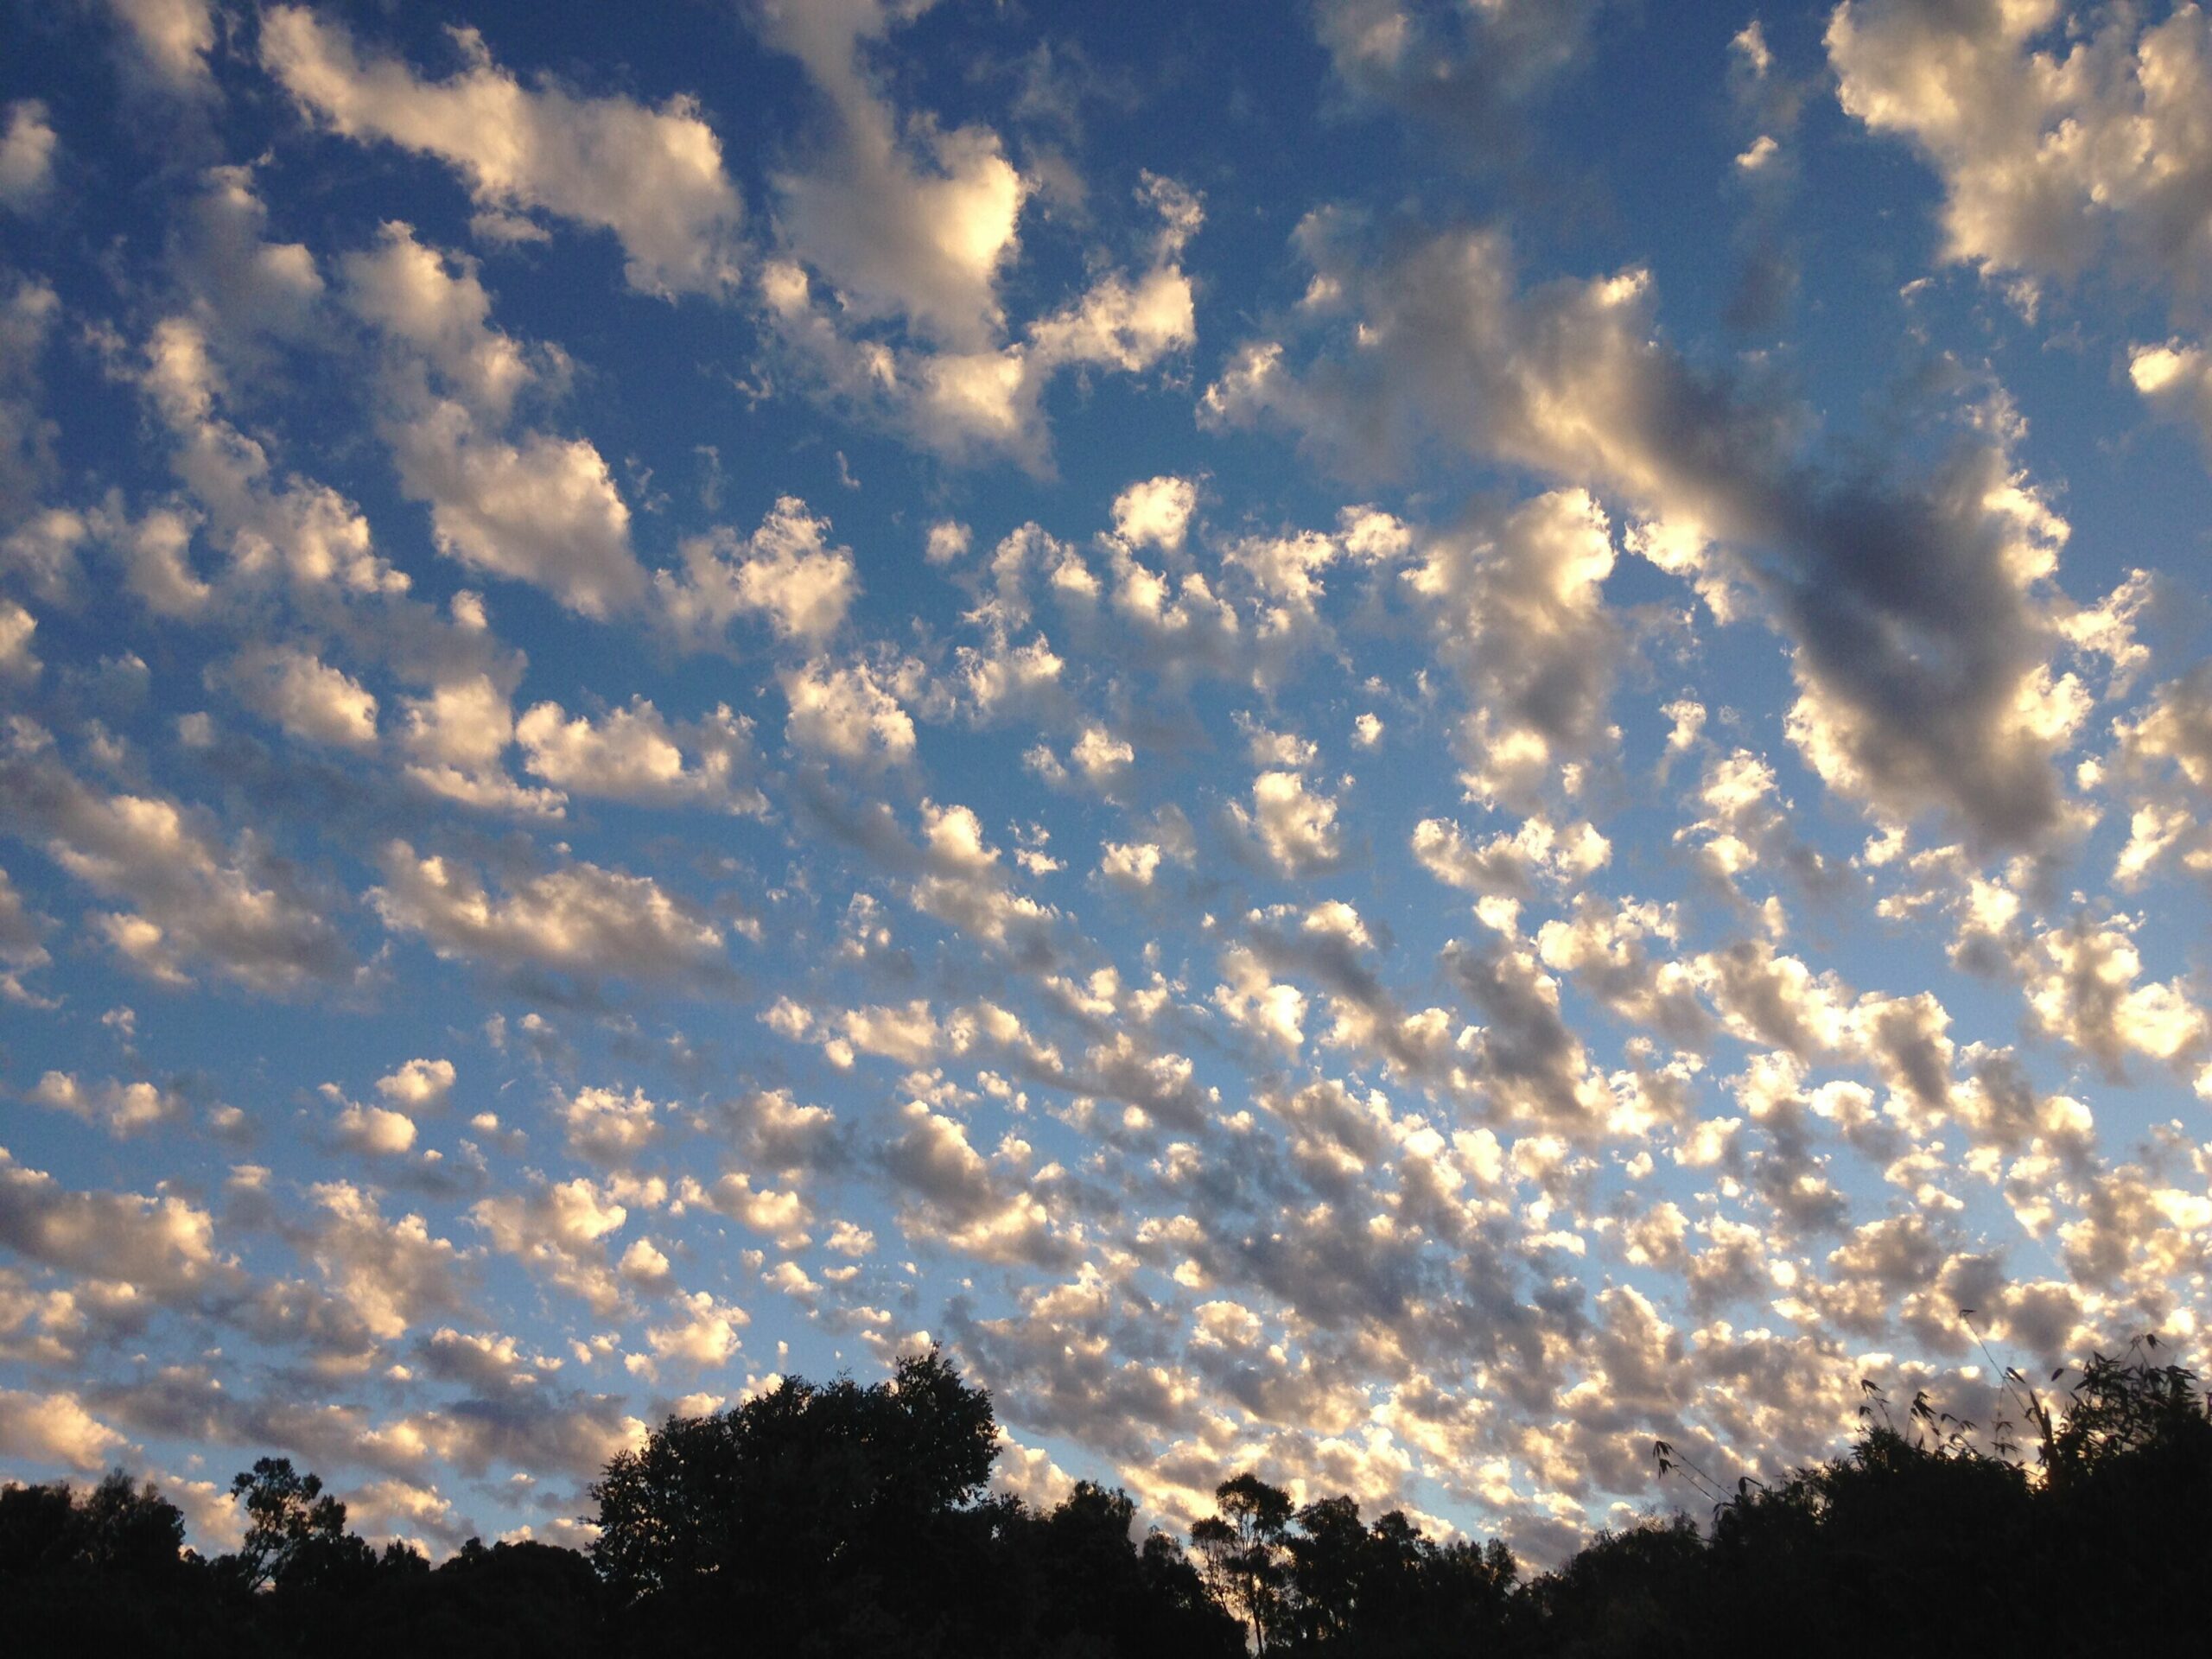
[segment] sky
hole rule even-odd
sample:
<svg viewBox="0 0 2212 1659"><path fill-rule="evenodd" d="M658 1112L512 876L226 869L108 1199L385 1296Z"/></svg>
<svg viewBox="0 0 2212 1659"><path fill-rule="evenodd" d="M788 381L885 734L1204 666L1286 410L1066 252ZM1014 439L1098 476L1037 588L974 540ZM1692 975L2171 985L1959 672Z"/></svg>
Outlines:
<svg viewBox="0 0 2212 1659"><path fill-rule="evenodd" d="M788 1375L872 1380L934 1341L995 1402L1001 1488L1042 1504L1092 1478L1179 1529L1239 1470L1552 1560L1592 1529L1700 1499L1652 1464L1663 1437L1724 1486L1830 1453L1853 1429L1863 1378L1990 1426L1999 1367L2056 1368L2147 1334L2205 1363L2212 1135L2212 21L2194 4L1937 0L1675 7L1628 0L1229 0L1206 6L933 0L430 6L89 0L0 15L0 1475L156 1478L210 1550L236 1539L228 1477L266 1452L320 1471L372 1538L588 1540L592 1475L668 1415L718 1409Z"/></svg>

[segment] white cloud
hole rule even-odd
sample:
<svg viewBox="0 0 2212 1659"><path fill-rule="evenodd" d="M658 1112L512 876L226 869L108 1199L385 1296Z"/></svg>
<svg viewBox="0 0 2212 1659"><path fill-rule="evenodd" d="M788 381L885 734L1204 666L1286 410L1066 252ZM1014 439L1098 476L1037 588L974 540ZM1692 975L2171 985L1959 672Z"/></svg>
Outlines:
<svg viewBox="0 0 2212 1659"><path fill-rule="evenodd" d="M898 765L912 757L917 742L913 721L893 694L866 663L839 666L819 658L801 670L784 674L780 683L789 707L785 736L796 748L810 754L836 759L857 766Z"/></svg>
<svg viewBox="0 0 2212 1659"><path fill-rule="evenodd" d="M288 995L349 977L355 963L320 897L311 893L249 833L226 850L206 817L166 798L130 793L107 794L84 783L49 756L17 748L0 754L8 805L0 810L0 824L43 839L48 855L78 880L131 908L91 918L92 930L138 970L175 985L189 983L188 965L205 961L241 984L269 995Z"/></svg>
<svg viewBox="0 0 2212 1659"><path fill-rule="evenodd" d="M442 1109L455 1083L457 1072L452 1061L442 1058L416 1058L409 1060L393 1072L376 1080L377 1091L396 1108L415 1117Z"/></svg>
<svg viewBox="0 0 2212 1659"><path fill-rule="evenodd" d="M45 1073L31 1096L41 1106L68 1114L99 1127L118 1141L178 1120L186 1111L182 1101L172 1092L144 1081L126 1084L112 1078L80 1083L75 1074L51 1070Z"/></svg>
<svg viewBox="0 0 2212 1659"><path fill-rule="evenodd" d="M373 251L348 254L342 262L348 308L389 339L418 353L448 384L466 396L474 408L495 419L505 416L517 394L536 377L521 346L490 322L491 301L471 260L457 260L457 271L448 271L446 257L417 240L411 226L387 221Z"/></svg>
<svg viewBox="0 0 2212 1659"><path fill-rule="evenodd" d="M92 1414L74 1392L48 1394L0 1389L0 1447L9 1457L33 1464L59 1464L86 1474L99 1471L110 1461L114 1452L125 1444L125 1437Z"/></svg>
<svg viewBox="0 0 2212 1659"><path fill-rule="evenodd" d="M2212 25L2196 4L2178 5L2156 22L2134 7L2093 12L2061 31L2061 0L1960 7L1924 0L1853 0L1832 13L1825 39L1844 110L1873 130L1904 137L1931 160L1943 182L1945 254L1985 270L2071 277L2100 252L2107 236L2185 293L2199 293L2212 249L2212 138L2201 117L2212 92Z"/></svg>
<svg viewBox="0 0 2212 1659"><path fill-rule="evenodd" d="M722 931L652 880L577 861L550 872L514 880L496 895L468 866L435 855L418 855L406 842L392 842L383 852L384 882L367 895L389 930L423 936L440 955L478 961L497 969L714 982L726 972Z"/></svg>
<svg viewBox="0 0 2212 1659"><path fill-rule="evenodd" d="M781 497L751 536L741 537L723 526L681 544L681 572L660 571L655 578L663 607L678 632L696 641L716 638L740 614L754 615L767 622L779 638L818 646L841 627L860 587L851 550L829 544L830 523L794 496Z"/></svg>
<svg viewBox="0 0 2212 1659"><path fill-rule="evenodd" d="M250 648L232 660L221 676L246 705L278 725L289 734L309 741L360 750L373 748L378 741L378 699L351 677L327 664L310 652L295 646Z"/></svg>
<svg viewBox="0 0 2212 1659"><path fill-rule="evenodd" d="M760 812L766 801L749 779L755 757L750 727L723 705L698 721L671 725L648 699L639 697L596 722L581 715L571 718L556 702L538 703L525 713L513 728L529 772L556 789L573 794L662 805L700 804L737 812Z"/></svg>
<svg viewBox="0 0 2212 1659"><path fill-rule="evenodd" d="M678 97L655 110L625 96L587 97L548 81L531 90L493 63L480 34L464 27L452 32L465 67L444 80L425 80L397 57L360 54L347 30L299 6L276 6L262 15L263 64L307 113L347 138L385 141L445 162L461 175L478 205L493 213L547 213L613 232L624 248L630 285L653 294L723 293L736 278L742 205L723 168L720 143L692 100Z"/></svg>
<svg viewBox="0 0 2212 1659"><path fill-rule="evenodd" d="M959 350L979 348L996 336L1003 320L995 290L999 272L1017 250L1016 228L1027 188L993 133L977 125L946 130L924 119L902 124L873 82L861 56L862 45L881 40L912 9L894 13L877 0L853 0L852 3L767 8L755 15L766 40L801 60L835 111L836 138L816 168L779 177L779 224L792 247L837 289L846 307L862 317L898 316L922 336Z"/></svg>
<svg viewBox="0 0 2212 1659"><path fill-rule="evenodd" d="M1333 868L1343 857L1342 832L1337 822L1339 802L1309 787L1302 772L1272 771L1261 773L1254 781L1251 808L1232 802L1229 808L1231 817L1279 874L1287 877L1305 876Z"/></svg>
<svg viewBox="0 0 2212 1659"><path fill-rule="evenodd" d="M2069 528L2014 456L2024 425L2001 396L1951 414L1962 430L1946 456L1920 477L1829 479L1801 460L1799 435L1810 416L1728 379L1703 376L1656 338L1649 274L1638 270L1517 290L1503 238L1493 231L1450 232L1377 253L1345 215L1309 215L1298 237L1329 297L1311 311L1311 326L1333 340L1302 374L1291 367L1282 341L1252 342L1202 398L1203 417L1216 423L1279 417L1352 465L1388 469L1435 442L1605 491L1646 518L1630 542L1664 568L1690 577L1725 620L1735 582L1759 589L1790 644L1799 695L1790 735L1829 785L1896 820L1941 810L1992 842L2031 842L2056 832L2064 804L2055 768L2091 702L2084 679L2053 664L2075 651L2054 576ZM1929 637L1949 641L1941 653L1916 646Z"/></svg>
<svg viewBox="0 0 2212 1659"><path fill-rule="evenodd" d="M138 63L159 83L175 92L198 96L213 91L207 60L215 42L215 21L210 0L107 0Z"/></svg>
<svg viewBox="0 0 2212 1659"><path fill-rule="evenodd" d="M440 551L474 569L540 586L579 614L601 620L638 605L648 587L630 546L631 513L599 451L587 440L531 431L515 442L485 431L468 410L458 402L431 397L393 421L388 429L403 486L410 495L430 505L434 539Z"/></svg>
<svg viewBox="0 0 2212 1659"><path fill-rule="evenodd" d="M1115 534L1134 547L1154 546L1172 551L1182 547L1196 506L1196 491L1190 480L1170 476L1160 476L1130 485L1116 497L1112 508Z"/></svg>
<svg viewBox="0 0 2212 1659"><path fill-rule="evenodd" d="M42 101L26 99L6 105L5 131L0 131L0 205L20 213L30 213L41 204L52 185L54 161L58 142Z"/></svg>
<svg viewBox="0 0 2212 1659"><path fill-rule="evenodd" d="M0 678L24 681L36 678L43 666L31 644L38 625L31 611L10 600L0 599Z"/></svg>

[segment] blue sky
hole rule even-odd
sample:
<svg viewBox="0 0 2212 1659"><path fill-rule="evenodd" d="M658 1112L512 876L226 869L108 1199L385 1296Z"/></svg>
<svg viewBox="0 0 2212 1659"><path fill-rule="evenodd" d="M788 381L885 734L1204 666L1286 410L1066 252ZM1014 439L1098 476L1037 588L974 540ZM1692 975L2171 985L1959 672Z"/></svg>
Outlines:
<svg viewBox="0 0 2212 1659"><path fill-rule="evenodd" d="M209 1548L234 1535L228 1474L271 1450L317 1468L373 1536L587 1538L585 1483L658 1419L942 1341L998 1405L1001 1484L1036 1501L1103 1478L1178 1528L1237 1469L1552 1555L1584 1531L1671 1502L1647 1455L1665 1437L1728 1479L1817 1456L1848 1430L1864 1375L1992 1416L1990 1363L2056 1365L2152 1331L2202 1362L2212 1053L2204 961L2212 672L2206 668L2212 29L2198 9L1889 0L1732 10L1593 0L1319 0L1294 8L810 3L432 10L113 0L7 14L0 74L0 1471L35 1478L124 1465L162 1480Z"/></svg>

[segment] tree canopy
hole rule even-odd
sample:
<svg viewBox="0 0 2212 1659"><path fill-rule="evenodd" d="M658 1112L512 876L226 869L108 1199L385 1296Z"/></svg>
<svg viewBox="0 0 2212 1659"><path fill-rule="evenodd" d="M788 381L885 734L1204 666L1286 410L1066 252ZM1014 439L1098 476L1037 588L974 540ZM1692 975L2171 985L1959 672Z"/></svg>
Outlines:
<svg viewBox="0 0 2212 1659"><path fill-rule="evenodd" d="M937 1351L906 1357L883 1383L791 1379L721 1413L671 1419L609 1463L590 1491L598 1532L588 1554L529 1540L469 1542L437 1567L401 1542L379 1551L348 1529L347 1505L283 1457L262 1458L232 1484L245 1529L238 1550L206 1561L188 1548L178 1508L119 1470L86 1490L60 1484L0 1486L0 1623L14 1651L255 1655L883 1655L893 1659L1232 1659L1242 1653L1376 1659L1450 1655L1645 1656L1779 1650L1812 1656L2028 1649L2040 1655L2103 1653L2135 1638L2212 1627L2212 1421L2196 1378L2143 1345L2120 1357L2096 1356L2055 1396L2005 1374L2015 1421L1980 1428L1917 1397L1898 1414L1871 1382L1852 1448L1770 1485L1746 1478L1723 1488L1676 1446L1655 1444L1658 1469L1703 1508L1600 1534L1551 1571L1527 1576L1503 1542L1431 1537L1402 1510L1367 1518L1350 1496L1297 1497L1249 1470L1229 1475L1185 1546L1161 1530L1141 1533L1130 1497L1084 1481L1048 1510L988 1490L998 1437L992 1402Z"/></svg>

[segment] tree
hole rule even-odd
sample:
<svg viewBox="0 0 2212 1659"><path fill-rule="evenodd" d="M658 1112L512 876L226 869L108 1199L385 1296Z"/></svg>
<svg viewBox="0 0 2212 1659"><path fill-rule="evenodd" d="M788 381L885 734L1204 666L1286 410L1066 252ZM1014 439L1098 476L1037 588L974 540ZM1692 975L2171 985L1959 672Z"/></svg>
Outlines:
<svg viewBox="0 0 2212 1659"><path fill-rule="evenodd" d="M104 1573L151 1574L174 1571L181 1564L185 1518L150 1483L137 1485L124 1471L117 1468L89 1492L79 1495L67 1483L0 1489L0 1573L24 1573L68 1567Z"/></svg>
<svg viewBox="0 0 2212 1659"><path fill-rule="evenodd" d="M1255 1651L1264 1655L1281 1642L1284 1609L1283 1590L1287 1576L1287 1530L1294 1509L1288 1495L1247 1471L1223 1482L1216 1489L1217 1515L1195 1522L1191 1532L1209 1588L1250 1630Z"/></svg>
<svg viewBox="0 0 2212 1659"><path fill-rule="evenodd" d="M798 1377L715 1416L670 1420L638 1450L617 1454L591 1491L600 1510L592 1560L622 1604L653 1604L647 1618L678 1625L745 1608L747 1621L792 1630L792 1640L863 1646L903 1620L960 1618L947 1598L950 1580L979 1573L980 1554L1003 1518L975 1503L995 1459L996 1427L988 1393L966 1386L939 1352L902 1358L889 1382L863 1388L845 1377L819 1388ZM987 1574L974 1587L980 1597L992 1589Z"/></svg>
<svg viewBox="0 0 2212 1659"><path fill-rule="evenodd" d="M246 1510L249 1524L232 1569L250 1589L271 1585L281 1591L326 1587L363 1580L376 1567L375 1553L365 1541L346 1531L346 1505L325 1491L319 1476L296 1472L289 1458L264 1458L234 1478L230 1491Z"/></svg>

